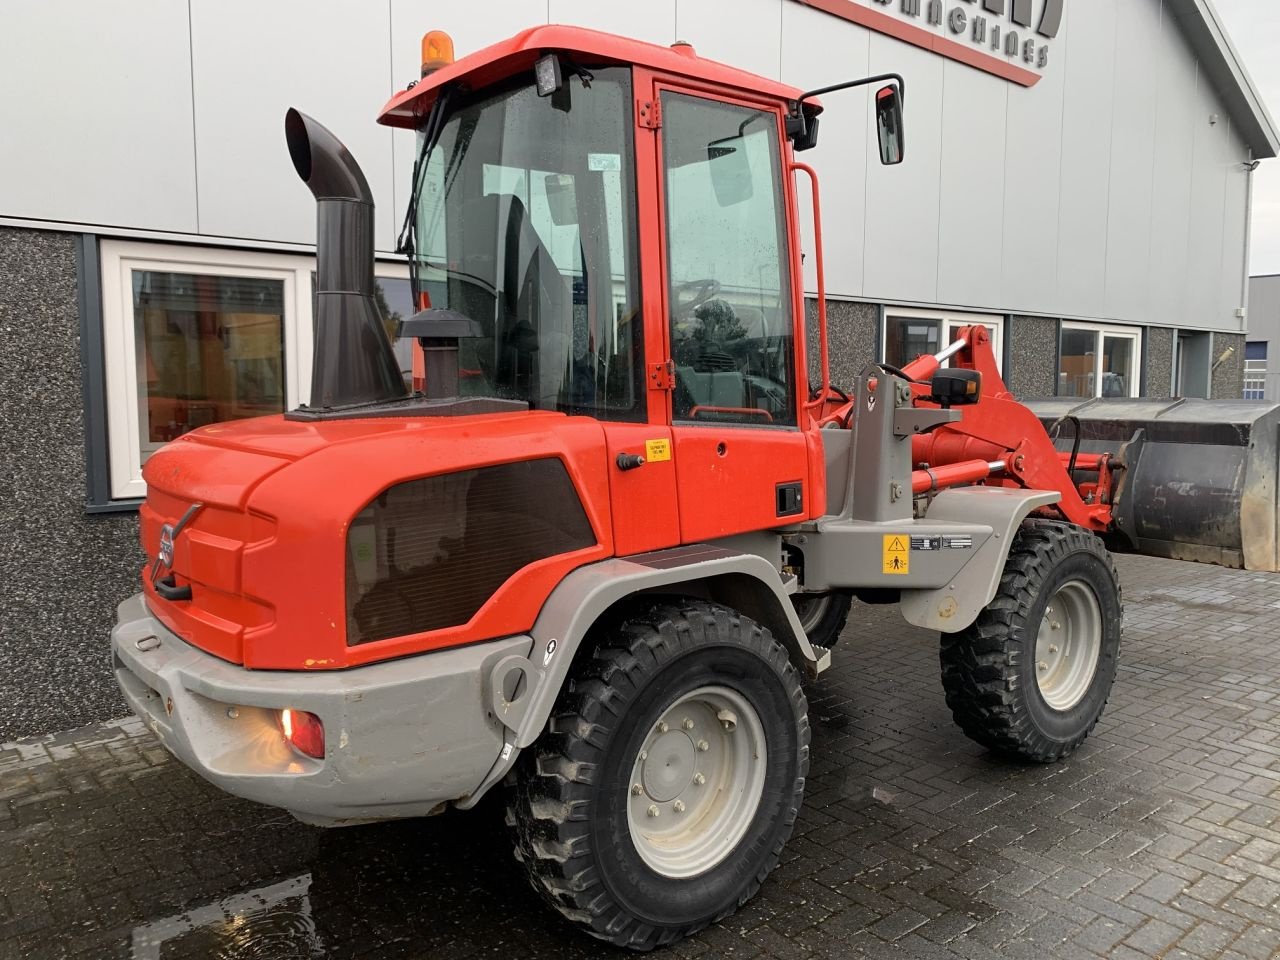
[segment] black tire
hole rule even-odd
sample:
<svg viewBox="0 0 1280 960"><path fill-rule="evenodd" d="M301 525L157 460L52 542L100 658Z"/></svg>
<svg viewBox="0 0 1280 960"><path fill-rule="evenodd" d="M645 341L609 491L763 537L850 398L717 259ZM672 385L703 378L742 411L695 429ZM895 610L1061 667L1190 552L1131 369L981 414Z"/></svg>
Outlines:
<svg viewBox="0 0 1280 960"><path fill-rule="evenodd" d="M832 592L823 594L793 594L792 603L811 644L829 649L837 643L848 619L852 603L852 595L845 592Z"/></svg>
<svg viewBox="0 0 1280 960"><path fill-rule="evenodd" d="M1122 597L1116 569L1100 538L1077 526L1049 521L1024 521L1013 543L995 598L968 629L955 634L943 634L940 653L944 691L955 721L967 736L997 753L1027 761L1053 762L1071 753L1087 738L1102 714L1114 680L1122 634ZM1101 620L1094 671L1077 703L1061 710L1050 706L1038 683L1036 645L1047 605L1064 586L1069 590L1082 583L1093 594Z"/></svg>
<svg viewBox="0 0 1280 960"><path fill-rule="evenodd" d="M726 916L753 896L775 865L792 829L803 798L810 739L806 698L787 652L763 627L725 607L698 601L669 600L658 603L613 629L575 668L542 738L519 759L506 818L514 833L517 858L526 865L533 888L559 912L602 940L637 950L649 950L686 936ZM720 861L695 876L680 880L658 874L640 858L628 824L628 798L633 762L659 716L681 697L710 683L735 690L760 715L767 750L761 798L741 840Z"/></svg>

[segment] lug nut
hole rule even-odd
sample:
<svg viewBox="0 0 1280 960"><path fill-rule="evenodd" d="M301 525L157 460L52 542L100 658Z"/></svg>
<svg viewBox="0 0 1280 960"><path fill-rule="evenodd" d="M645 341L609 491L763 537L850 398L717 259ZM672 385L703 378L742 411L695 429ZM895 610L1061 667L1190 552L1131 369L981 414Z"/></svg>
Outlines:
<svg viewBox="0 0 1280 960"><path fill-rule="evenodd" d="M682 726L686 731L690 731L694 729L694 722L688 718L684 718Z"/></svg>
<svg viewBox="0 0 1280 960"><path fill-rule="evenodd" d="M642 788L640 784L634 784L631 789L631 794L634 796L639 796L642 792Z"/></svg>
<svg viewBox="0 0 1280 960"><path fill-rule="evenodd" d="M647 811L647 815L651 818L656 818L660 815L660 811L656 805L650 805Z"/></svg>
<svg viewBox="0 0 1280 960"><path fill-rule="evenodd" d="M227 711L227 717L230 719L237 719L239 716L239 710L235 707L230 707Z"/></svg>
<svg viewBox="0 0 1280 960"><path fill-rule="evenodd" d="M705 752L709 750L709 743L705 740L699 740L696 745L698 751Z"/></svg>
<svg viewBox="0 0 1280 960"><path fill-rule="evenodd" d="M643 762L647 760L647 751L641 751L638 757L639 761Z"/></svg>
<svg viewBox="0 0 1280 960"><path fill-rule="evenodd" d="M664 721L657 724L657 729L659 733L666 733L668 730L668 724Z"/></svg>
<svg viewBox="0 0 1280 960"><path fill-rule="evenodd" d="M1049 647L1049 652L1052 654L1056 654L1060 651L1056 644L1051 644Z"/></svg>
<svg viewBox="0 0 1280 960"><path fill-rule="evenodd" d="M678 799L674 801L673 806L674 811L678 813L684 812L685 808L685 804L680 800Z"/></svg>
<svg viewBox="0 0 1280 960"><path fill-rule="evenodd" d="M1037 664L1039 671L1044 672L1048 670L1048 664L1042 661Z"/></svg>
<svg viewBox="0 0 1280 960"><path fill-rule="evenodd" d="M1051 629L1057 630L1061 629L1061 623L1057 621L1053 621L1051 624Z"/></svg>
<svg viewBox="0 0 1280 960"><path fill-rule="evenodd" d="M701 785L705 784L705 776L700 772L694 774L693 779L693 783L697 785Z"/></svg>

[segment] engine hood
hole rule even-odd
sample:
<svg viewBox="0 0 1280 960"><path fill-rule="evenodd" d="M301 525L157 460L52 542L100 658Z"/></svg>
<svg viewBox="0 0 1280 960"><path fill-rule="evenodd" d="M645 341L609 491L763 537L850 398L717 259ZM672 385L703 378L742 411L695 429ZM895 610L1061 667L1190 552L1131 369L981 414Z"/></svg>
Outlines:
<svg viewBox="0 0 1280 960"><path fill-rule="evenodd" d="M151 564L159 552L162 527L174 524L197 503L201 505L174 544L172 570L179 582L193 584L193 600L172 602L159 596L144 573L149 606L166 625L195 645L228 660L263 669L313 669L349 666L387 656L394 640L362 648L346 644L345 571L347 532L354 518L385 491L407 481L518 461L555 457L563 462L595 534L596 546L573 560L575 564L607 556L613 551L603 427L595 419L538 411L470 416L385 418L299 422L276 416L213 425L193 431L156 452L143 469L149 495L140 512L142 544ZM515 608L498 597L477 615L488 622L467 627L486 636L510 635L530 626L510 618ZM457 637L419 638L410 641L417 649L457 642ZM559 578L565 572L546 569L546 576Z"/></svg>

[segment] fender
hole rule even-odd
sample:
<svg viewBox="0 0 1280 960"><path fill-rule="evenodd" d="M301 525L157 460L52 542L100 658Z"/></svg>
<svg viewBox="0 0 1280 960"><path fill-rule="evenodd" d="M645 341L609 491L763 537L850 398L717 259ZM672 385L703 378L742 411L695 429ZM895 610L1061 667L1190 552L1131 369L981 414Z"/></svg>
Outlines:
<svg viewBox="0 0 1280 960"><path fill-rule="evenodd" d="M534 641L530 656L510 655L497 662L490 674L485 695L490 698L493 713L506 726L503 748L495 765L472 794L458 801L458 808L470 808L512 768L521 750L533 744L543 731L577 653L590 628L617 602L642 591L660 591L665 587L678 587L672 593L694 590L739 611L766 626L788 649L794 662L803 663L812 676L830 665L830 652L817 652L807 639L788 596L795 588L794 578L785 581L773 564L763 557L707 544L695 544L628 557L610 559L578 568L563 579L549 597L530 633Z"/></svg>
<svg viewBox="0 0 1280 960"><path fill-rule="evenodd" d="M994 598L1019 524L1035 509L1057 503L1061 496L1058 492L987 486L972 486L944 490L935 497L926 512L926 519L980 524L990 527L993 532L945 586L933 589L903 590L900 596L900 608L903 616L910 624L953 634L967 628Z"/></svg>

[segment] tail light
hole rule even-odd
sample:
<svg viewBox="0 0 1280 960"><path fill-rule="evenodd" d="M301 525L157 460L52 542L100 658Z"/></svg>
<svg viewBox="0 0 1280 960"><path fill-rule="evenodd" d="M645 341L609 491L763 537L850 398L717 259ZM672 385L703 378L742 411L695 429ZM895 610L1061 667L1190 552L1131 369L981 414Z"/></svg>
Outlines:
<svg viewBox="0 0 1280 960"><path fill-rule="evenodd" d="M324 730L321 720L313 713L285 708L280 711L280 725L286 739L294 748L305 755L317 759L323 759L325 752Z"/></svg>

